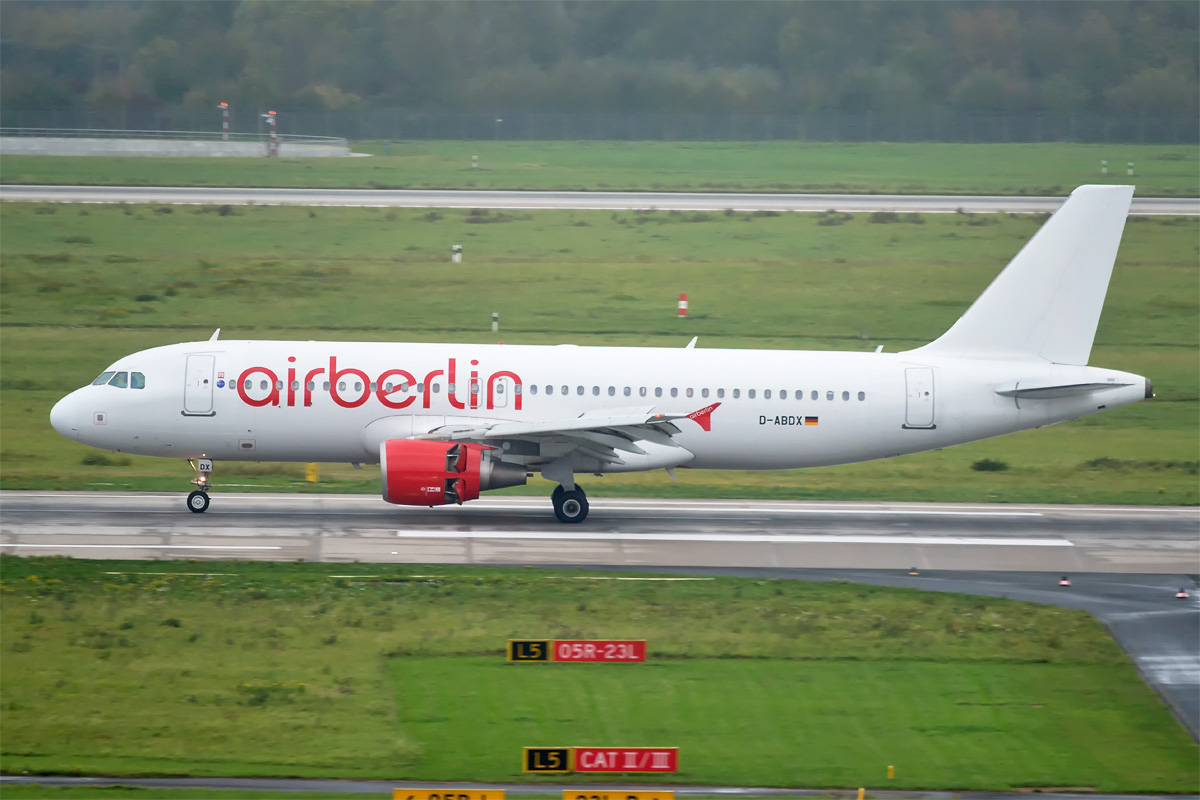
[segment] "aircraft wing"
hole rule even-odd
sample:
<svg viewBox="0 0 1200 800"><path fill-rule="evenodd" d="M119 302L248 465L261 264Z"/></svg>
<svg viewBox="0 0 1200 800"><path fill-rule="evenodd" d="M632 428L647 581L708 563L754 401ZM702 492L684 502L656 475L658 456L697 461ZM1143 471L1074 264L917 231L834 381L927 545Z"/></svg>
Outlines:
<svg viewBox="0 0 1200 800"><path fill-rule="evenodd" d="M570 444L568 450L575 449L609 464L623 464L620 452L643 456L648 453L638 442L669 447L681 447L673 438L682 431L674 422L685 419L693 420L706 431L710 429L710 414L720 403L689 413L660 413L652 406L608 409L584 413L575 418L531 421L497 421L493 423L449 424L412 438L446 441L470 441L482 444L498 445L506 441L541 443L551 441Z"/></svg>

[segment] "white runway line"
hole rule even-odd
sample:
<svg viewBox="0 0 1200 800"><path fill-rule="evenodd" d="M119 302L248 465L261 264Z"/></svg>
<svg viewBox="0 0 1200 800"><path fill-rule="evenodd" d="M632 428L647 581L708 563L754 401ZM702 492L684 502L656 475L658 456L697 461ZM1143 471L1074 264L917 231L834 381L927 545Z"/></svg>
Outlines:
<svg viewBox="0 0 1200 800"><path fill-rule="evenodd" d="M110 549L179 549L202 550L281 550L283 546L248 546L226 545L174 545L152 544L45 544L23 543L2 543L0 548L9 547L29 547L62 549L81 548Z"/></svg>
<svg viewBox="0 0 1200 800"><path fill-rule="evenodd" d="M670 533L654 534L601 532L597 533L578 533L537 531L464 531L428 529L420 530L397 531L397 537L419 539L473 539L496 540L505 539L570 541L671 542L709 542L747 544L851 544L878 545L944 545L1022 547L1075 547L1074 543L1064 539L956 537L832 535L808 534L744 534Z"/></svg>

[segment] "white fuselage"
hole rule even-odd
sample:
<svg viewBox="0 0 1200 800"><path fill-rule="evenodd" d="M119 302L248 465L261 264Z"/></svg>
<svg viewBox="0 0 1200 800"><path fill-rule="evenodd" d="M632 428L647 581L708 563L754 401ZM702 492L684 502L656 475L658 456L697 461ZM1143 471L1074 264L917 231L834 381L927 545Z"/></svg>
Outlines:
<svg viewBox="0 0 1200 800"><path fill-rule="evenodd" d="M420 435L445 425L513 421L568 420L599 411L652 407L655 413L686 414L716 403L709 432L690 419L677 420L676 448L653 448L618 465L589 462L586 453L576 453L575 471L615 472L676 466L710 469L773 469L825 466L913 453L1060 422L1141 400L1149 393L1144 377L1086 366L1059 366L1040 360L999 360L901 354L748 350L216 340L154 348L119 359L108 371L144 374L144 389L91 384L68 395L52 411L53 427L78 442L118 452L165 457L228 460L377 463L381 441ZM1064 396L1032 397L997 394L1023 386L1094 386ZM554 443L542 441L517 460L534 466L554 458Z"/></svg>

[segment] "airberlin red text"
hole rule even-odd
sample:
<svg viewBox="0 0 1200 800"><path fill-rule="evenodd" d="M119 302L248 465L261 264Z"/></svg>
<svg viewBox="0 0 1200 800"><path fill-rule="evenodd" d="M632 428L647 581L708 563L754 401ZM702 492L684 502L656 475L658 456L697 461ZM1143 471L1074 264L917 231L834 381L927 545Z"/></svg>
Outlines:
<svg viewBox="0 0 1200 800"><path fill-rule="evenodd" d="M511 383L512 407L519 411L522 407L522 381L516 373L506 370L494 372L481 382L477 368L479 362L471 359L469 377L461 387L457 380L457 359L449 358L446 369L430 370L420 381L408 370L394 368L385 370L373 379L363 370L348 366L339 367L337 356L331 356L327 365L304 371L302 380L295 366L296 357L288 357L289 365L284 379L274 370L261 366L249 367L238 376L236 390L242 401L253 407L312 405L312 395L320 377L321 383L328 382L330 396L337 405L346 408L354 408L367 404L373 393L380 404L389 409L405 409L420 399L420 408L430 409L433 382L444 375L447 383L447 402L455 409L495 408L498 382L505 379ZM269 384L264 397L251 397L248 391L253 388L255 380ZM458 399L460 389L466 389L466 400ZM418 387L419 391L409 395L407 391Z"/></svg>

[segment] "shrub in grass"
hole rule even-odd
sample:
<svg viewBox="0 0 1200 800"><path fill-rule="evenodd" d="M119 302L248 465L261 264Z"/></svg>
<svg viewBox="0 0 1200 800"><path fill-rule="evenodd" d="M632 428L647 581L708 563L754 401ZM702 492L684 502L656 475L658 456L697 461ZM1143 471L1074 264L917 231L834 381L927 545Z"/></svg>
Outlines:
<svg viewBox="0 0 1200 800"><path fill-rule="evenodd" d="M93 243L93 239L89 236L83 235L70 235L62 238L62 242L70 244L85 244L89 245Z"/></svg>
<svg viewBox="0 0 1200 800"><path fill-rule="evenodd" d="M112 457L105 453L90 453L83 456L80 463L87 466L127 466L133 463L129 457Z"/></svg>
<svg viewBox="0 0 1200 800"><path fill-rule="evenodd" d="M984 472L990 472L1007 471L1009 467L1008 463L1004 461L990 458L986 458L975 461L971 466L972 470Z"/></svg>

